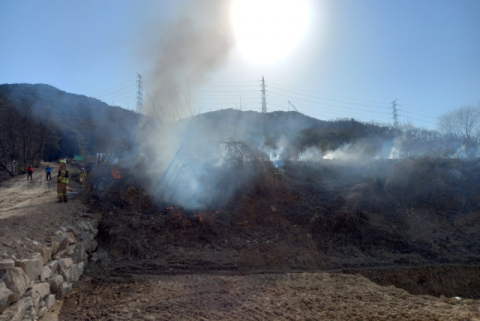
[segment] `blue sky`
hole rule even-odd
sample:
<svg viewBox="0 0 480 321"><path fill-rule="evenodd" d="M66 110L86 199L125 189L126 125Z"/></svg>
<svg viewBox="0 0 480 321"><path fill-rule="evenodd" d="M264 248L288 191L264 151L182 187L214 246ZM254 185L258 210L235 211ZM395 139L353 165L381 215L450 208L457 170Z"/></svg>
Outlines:
<svg viewBox="0 0 480 321"><path fill-rule="evenodd" d="M198 38L206 44L193 46L178 41L171 55L184 59L177 62L162 61L164 49L178 37L178 19L186 16L192 18L193 31L218 19L215 0L151 1L50 1L2 0L0 4L0 36L2 43L0 54L0 83L46 83L68 92L99 98L107 103L134 110L136 102L136 72L142 74L150 97L165 101L164 82L157 81L158 74L152 74L156 66L172 66L176 85L181 87L179 97L185 98L187 91L194 109L204 111L225 108L237 108L241 105L244 110L261 110L260 81L263 74L267 87L267 111L288 110L289 99L300 112L320 119L355 118L363 121L392 122L391 102L398 98L400 122L412 121L417 126L434 128L436 118L447 111L466 105L478 105L480 97L480 1L476 0L312 0L308 2L308 25L289 54L276 61L254 61L244 56L237 43L224 49L197 55L196 50L203 50L214 44L215 35ZM293 28L302 21L281 18ZM187 61L202 56L202 65ZM146 104L150 101L144 91ZM269 49L258 47L259 52Z"/></svg>

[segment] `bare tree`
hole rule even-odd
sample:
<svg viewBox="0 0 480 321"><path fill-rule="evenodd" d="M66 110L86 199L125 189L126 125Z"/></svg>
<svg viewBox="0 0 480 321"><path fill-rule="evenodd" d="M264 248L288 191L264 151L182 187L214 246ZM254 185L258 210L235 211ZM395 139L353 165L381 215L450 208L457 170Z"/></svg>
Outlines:
<svg viewBox="0 0 480 321"><path fill-rule="evenodd" d="M453 142L457 141L461 143L462 148L467 156L472 157L476 157L480 142L480 108L473 106L465 106L447 113L439 117L437 122L437 126L440 132L445 135L446 139Z"/></svg>
<svg viewBox="0 0 480 321"><path fill-rule="evenodd" d="M53 150L58 149L58 140L52 132L48 129L46 124L35 120L32 114L32 104L28 101L23 101L19 107L10 102L6 94L0 90L0 167L7 172L10 176L14 176L16 172L13 164L16 163L16 169L25 169L30 164L38 164L44 156L46 149Z"/></svg>

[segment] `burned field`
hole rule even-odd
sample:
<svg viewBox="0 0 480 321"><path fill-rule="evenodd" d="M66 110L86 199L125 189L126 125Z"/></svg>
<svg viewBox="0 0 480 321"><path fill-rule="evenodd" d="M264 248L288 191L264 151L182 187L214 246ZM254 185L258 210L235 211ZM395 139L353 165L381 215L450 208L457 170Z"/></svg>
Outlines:
<svg viewBox="0 0 480 321"><path fill-rule="evenodd" d="M478 301L480 294L478 284L480 248L475 240L479 230L478 180L473 179L480 165L477 161L418 159L414 160L384 160L365 163L328 160L314 163L288 162L281 168L276 168L268 161L260 163L258 175L251 185L242 186L234 196L215 205L193 210L168 202L168 195L155 199L144 189L136 176L117 166L99 165L93 170L85 199L92 212L102 212L103 218L99 227L99 247L76 289L64 299L59 316L60 320L290 320L367 320L471 320L480 317ZM231 180L242 173L231 169ZM206 184L204 190L205 200L210 187Z"/></svg>
<svg viewBox="0 0 480 321"><path fill-rule="evenodd" d="M89 268L90 277L114 277L208 273L277 273L315 271L342 271L346 273L360 273L375 280L373 274L361 271L377 268L385 268L374 273L383 285L393 284L400 286L413 283L406 279L402 282L386 275L412 274L411 268L426 266L437 266L436 270L422 273L410 288L416 293L453 295L450 288L438 289L439 279L430 287L426 287L428 276L443 272L445 280L450 277L443 265L460 265L470 279L475 275L467 266L480 262L480 246L476 240L480 227L479 182L474 177L480 168L480 163L473 161L434 159L369 161L365 163L327 160L315 163L299 162L287 162L284 167L277 169L268 162L262 162L258 174L252 184L243 186L232 198L223 200L220 206L213 206L192 210L151 197L130 172L108 165L99 165L92 174L87 198L92 211L103 213L99 236L100 248L93 263ZM472 298L479 298L479 290L459 281L456 294L463 293ZM209 189L208 181L204 188L206 200ZM232 169L232 178L241 174Z"/></svg>

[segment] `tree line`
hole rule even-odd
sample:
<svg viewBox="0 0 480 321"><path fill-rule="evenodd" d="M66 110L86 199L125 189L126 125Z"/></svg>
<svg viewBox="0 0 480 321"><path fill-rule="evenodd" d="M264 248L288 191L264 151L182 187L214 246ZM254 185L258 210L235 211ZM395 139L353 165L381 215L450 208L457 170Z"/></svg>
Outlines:
<svg viewBox="0 0 480 321"><path fill-rule="evenodd" d="M54 153L60 149L59 143L60 139L49 127L47 123L36 121L33 115L31 102L25 101L21 101L22 108L18 108L10 102L5 92L0 91L0 167L12 177L19 171L25 171L28 165L37 165L44 157Z"/></svg>

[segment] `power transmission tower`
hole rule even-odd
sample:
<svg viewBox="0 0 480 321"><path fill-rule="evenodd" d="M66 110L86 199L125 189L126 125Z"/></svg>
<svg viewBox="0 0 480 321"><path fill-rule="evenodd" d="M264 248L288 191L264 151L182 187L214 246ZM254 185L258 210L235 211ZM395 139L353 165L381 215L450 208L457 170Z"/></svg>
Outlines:
<svg viewBox="0 0 480 321"><path fill-rule="evenodd" d="M392 103L393 117L394 127L397 128L398 126L398 111L397 106L399 105L395 102L399 99L395 99Z"/></svg>
<svg viewBox="0 0 480 321"><path fill-rule="evenodd" d="M265 85L264 76L262 76L262 113L266 113L267 112L266 95Z"/></svg>
<svg viewBox="0 0 480 321"><path fill-rule="evenodd" d="M136 112L138 113L142 113L143 109L143 77L138 72L137 74L137 97Z"/></svg>

